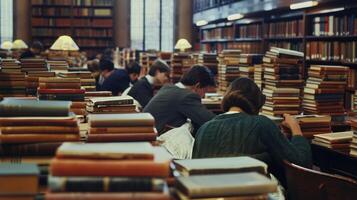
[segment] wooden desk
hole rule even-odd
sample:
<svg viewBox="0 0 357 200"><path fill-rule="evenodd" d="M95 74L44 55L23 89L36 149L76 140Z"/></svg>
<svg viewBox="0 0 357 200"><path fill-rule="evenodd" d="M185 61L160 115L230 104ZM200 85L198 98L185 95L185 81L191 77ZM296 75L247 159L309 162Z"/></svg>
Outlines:
<svg viewBox="0 0 357 200"><path fill-rule="evenodd" d="M216 114L222 114L223 112L222 108L221 107L221 100L209 99L205 98L207 99L202 99L202 103L207 109Z"/></svg>
<svg viewBox="0 0 357 200"><path fill-rule="evenodd" d="M316 166L320 167L321 171L323 171L329 173L338 174L340 175L349 177L357 180L357 157L350 156L348 152L344 152L330 149L328 148L313 144L311 144L312 155L313 157L313 161Z"/></svg>

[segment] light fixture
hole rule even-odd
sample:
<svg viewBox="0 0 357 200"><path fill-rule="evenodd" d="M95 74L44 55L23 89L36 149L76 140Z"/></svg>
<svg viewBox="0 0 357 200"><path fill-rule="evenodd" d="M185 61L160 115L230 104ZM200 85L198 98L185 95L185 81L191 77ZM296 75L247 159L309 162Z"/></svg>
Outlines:
<svg viewBox="0 0 357 200"><path fill-rule="evenodd" d="M20 39L18 39L14 41L13 44L12 49L27 49L28 47L26 43L22 40Z"/></svg>
<svg viewBox="0 0 357 200"><path fill-rule="evenodd" d="M196 25L199 26L203 26L208 24L209 23L205 20L200 20L196 22Z"/></svg>
<svg viewBox="0 0 357 200"><path fill-rule="evenodd" d="M52 50L56 50L71 51L75 51L79 50L79 48L78 46L73 40L70 36L66 35L62 35L56 40L50 48Z"/></svg>
<svg viewBox="0 0 357 200"><path fill-rule="evenodd" d="M237 13L235 14L230 15L226 18L230 21L237 20L242 18L245 16L243 14Z"/></svg>
<svg viewBox="0 0 357 200"><path fill-rule="evenodd" d="M11 50L12 46L13 46L12 42L8 41L4 41L1 45L1 49L7 50Z"/></svg>
<svg viewBox="0 0 357 200"><path fill-rule="evenodd" d="M334 8L330 9L322 10L318 12L320 14L325 13L329 13L342 11L346 8L342 7L338 7L340 8Z"/></svg>
<svg viewBox="0 0 357 200"><path fill-rule="evenodd" d="M184 52L186 48L187 49L193 48L192 47L192 46L186 39L182 38L178 40L175 46L175 49L180 49L181 52Z"/></svg>
<svg viewBox="0 0 357 200"><path fill-rule="evenodd" d="M292 10L306 8L316 6L318 5L318 1L306 1L304 2L294 3L290 5L290 9Z"/></svg>

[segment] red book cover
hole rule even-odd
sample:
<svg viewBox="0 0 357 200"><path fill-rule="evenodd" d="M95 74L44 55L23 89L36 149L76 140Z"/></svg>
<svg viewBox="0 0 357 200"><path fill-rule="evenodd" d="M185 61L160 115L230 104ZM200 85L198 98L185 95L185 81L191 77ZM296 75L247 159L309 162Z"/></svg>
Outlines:
<svg viewBox="0 0 357 200"><path fill-rule="evenodd" d="M170 161L161 161L139 160L107 160L85 159L60 159L56 158L51 161L51 167L50 171L53 176L116 176L139 177L170 177Z"/></svg>
<svg viewBox="0 0 357 200"><path fill-rule="evenodd" d="M43 89L39 88L38 91L38 93L43 94L83 94L85 93L85 89Z"/></svg>
<svg viewBox="0 0 357 200"><path fill-rule="evenodd" d="M143 141L155 141L157 136L156 133L130 133L126 134L121 133L117 134L113 133L115 134L89 134L87 140L87 142L124 142Z"/></svg>
<svg viewBox="0 0 357 200"><path fill-rule="evenodd" d="M45 199L48 200L169 200L171 199L169 194L168 193L148 192L136 192L130 193L126 192L122 192L120 193L46 193L45 195Z"/></svg>

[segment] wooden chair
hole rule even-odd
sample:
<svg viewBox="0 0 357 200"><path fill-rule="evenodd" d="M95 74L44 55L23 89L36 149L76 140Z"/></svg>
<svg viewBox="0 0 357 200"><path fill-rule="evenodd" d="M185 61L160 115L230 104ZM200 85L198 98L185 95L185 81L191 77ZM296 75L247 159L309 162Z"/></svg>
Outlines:
<svg viewBox="0 0 357 200"><path fill-rule="evenodd" d="M317 171L298 166L294 164L284 161L286 178L287 182L288 199L293 200L353 200L357 199L357 181L345 177L324 173Z"/></svg>

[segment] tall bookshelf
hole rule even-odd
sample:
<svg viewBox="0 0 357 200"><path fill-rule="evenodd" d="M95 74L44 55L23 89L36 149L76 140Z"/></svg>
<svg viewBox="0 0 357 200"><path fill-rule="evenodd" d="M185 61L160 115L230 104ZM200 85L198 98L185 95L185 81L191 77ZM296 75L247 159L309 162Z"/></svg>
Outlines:
<svg viewBox="0 0 357 200"><path fill-rule="evenodd" d="M238 42L246 40L251 42L255 42L262 47L261 53L267 51L271 46L275 46L304 52L305 56L303 60L305 71L313 64L345 66L350 67L349 77L347 91L345 99L347 109L353 102L353 98L350 102L351 96L357 98L357 9L357 2L352 2L349 4L341 4L337 1L328 5L318 6L314 8L297 11L285 10L272 11L261 12L257 14L251 13L245 17L249 19L259 16L264 18L262 20L254 23L261 23L263 28L261 38L257 37L255 33L249 33L242 37L237 35L237 28L239 21L235 22L233 27L235 34L233 41L227 41L228 45L224 46L220 49L208 49L214 52L218 53L222 50L227 48L236 49L242 49L234 45ZM210 41L211 46L217 45L226 38L215 37L214 41ZM207 41L201 41L201 45ZM214 26L210 23L208 26ZM205 28L204 26L201 31Z"/></svg>
<svg viewBox="0 0 357 200"><path fill-rule="evenodd" d="M73 38L80 48L81 51L87 52L88 56L92 56L108 47L114 47L113 30L114 19L113 16L113 9L114 5L112 0L32 0L32 15L31 24L32 40L38 40L44 43L45 48L49 48L60 35L69 35Z"/></svg>

